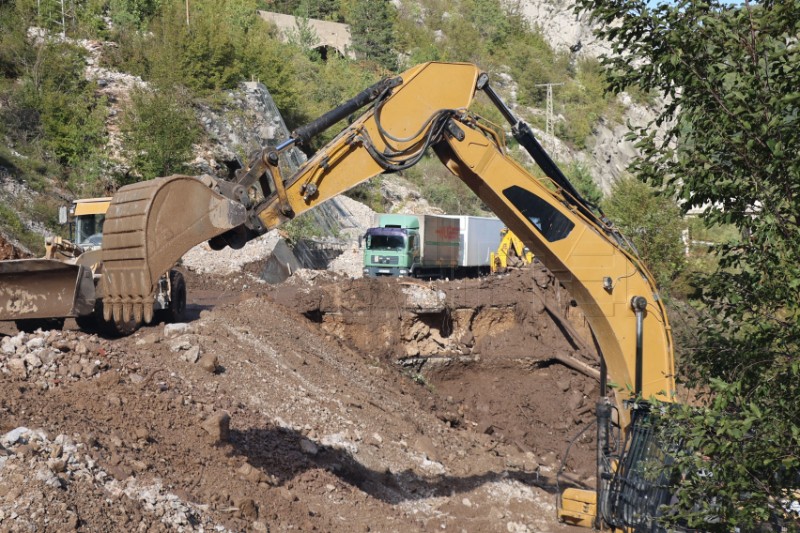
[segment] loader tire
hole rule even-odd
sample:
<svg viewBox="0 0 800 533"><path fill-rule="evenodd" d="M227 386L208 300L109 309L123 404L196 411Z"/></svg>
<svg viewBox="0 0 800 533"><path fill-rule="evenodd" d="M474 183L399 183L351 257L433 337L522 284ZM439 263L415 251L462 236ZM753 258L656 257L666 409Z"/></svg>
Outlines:
<svg viewBox="0 0 800 533"><path fill-rule="evenodd" d="M103 304L101 299L98 299L95 305L95 309L93 313L89 315L78 317L75 320L81 330L90 333L96 333L104 337L108 337L115 338L129 335L136 331L141 324L132 319L122 324L111 321L105 321L103 317Z"/></svg>
<svg viewBox="0 0 800 533"><path fill-rule="evenodd" d="M51 330L62 330L66 319L62 318L50 318L48 319L24 319L16 320L15 324L18 330L28 333L32 333L39 329L44 331Z"/></svg>
<svg viewBox="0 0 800 533"><path fill-rule="evenodd" d="M187 293L185 280L181 272L174 270L170 270L169 274L170 278L170 302L168 308L160 312L161 318L164 322L171 323L183 322L185 317Z"/></svg>

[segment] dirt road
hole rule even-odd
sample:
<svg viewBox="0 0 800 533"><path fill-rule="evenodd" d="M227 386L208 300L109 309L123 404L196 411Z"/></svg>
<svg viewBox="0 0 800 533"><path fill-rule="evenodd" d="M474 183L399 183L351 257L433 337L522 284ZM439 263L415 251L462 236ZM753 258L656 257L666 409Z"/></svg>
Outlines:
<svg viewBox="0 0 800 533"><path fill-rule="evenodd" d="M552 354L566 354L591 365L593 356L580 349L581 319L574 309L570 320L550 314L569 310L569 299L541 272L529 271L493 279L413 285L383 280L328 280L328 276L297 276L278 288L263 285L244 274L232 278L188 275L190 293L194 294L187 325L151 325L124 339L102 339L67 328L63 331L19 336L6 327L0 335L0 531L391 531L544 532L581 531L556 522L556 475L568 444L590 420L597 385L594 380L555 361ZM594 484L593 433L591 429L572 446L565 477L588 488Z"/></svg>

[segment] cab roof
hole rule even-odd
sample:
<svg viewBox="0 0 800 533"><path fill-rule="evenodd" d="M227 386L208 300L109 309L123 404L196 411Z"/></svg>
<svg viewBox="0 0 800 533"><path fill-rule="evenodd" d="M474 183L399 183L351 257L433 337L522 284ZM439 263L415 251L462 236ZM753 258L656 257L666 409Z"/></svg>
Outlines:
<svg viewBox="0 0 800 533"><path fill-rule="evenodd" d="M112 197L102 197L100 198L78 199L73 202L73 209L74 207L73 215L76 216L88 215L105 214L109 207Z"/></svg>

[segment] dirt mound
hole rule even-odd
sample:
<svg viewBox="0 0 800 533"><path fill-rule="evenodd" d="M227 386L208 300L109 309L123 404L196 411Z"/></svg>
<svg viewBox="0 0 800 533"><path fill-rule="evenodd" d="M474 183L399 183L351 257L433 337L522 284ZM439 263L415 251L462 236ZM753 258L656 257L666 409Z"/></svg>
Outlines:
<svg viewBox="0 0 800 533"><path fill-rule="evenodd" d="M598 355L586 345L590 334L582 314L546 270L536 266L501 276L455 281L425 282L387 278L365 278L317 286L312 290L285 285L272 290L270 297L298 311L359 353L368 354L403 369L410 378L424 386L416 390L421 402L447 424L489 435L529 455L526 460L542 466L543 471L554 472L560 467L566 447L580 429L593 420L593 409L599 387L595 378ZM567 467L585 481L592 482L595 452L592 432L573 446Z"/></svg>
<svg viewBox="0 0 800 533"><path fill-rule="evenodd" d="M129 338L108 340L70 330L5 337L0 349L0 530L79 531L288 531L574 531L555 521L555 471L569 435L575 434L574 414L562 411L572 391L587 391L588 378L548 361L546 352L536 352L535 361L515 356L532 337L520 338L518 351L511 351L510 332L521 327L516 309L495 322L474 318L475 342L462 342L468 353L457 353L460 344L432 318L425 325L447 342L433 357L425 357L419 332L419 354L411 356L402 349L402 323L415 327L411 316L456 315L462 304L451 292L474 297L460 285L388 283L383 280L342 281L318 286L296 280L280 290L247 282L248 277L204 278L188 276L193 319L190 324L146 327ZM517 282L511 275L504 281L476 282L478 293L494 298ZM388 346L353 335L349 323L374 325ZM575 455L570 467L588 484L594 461ZM542 326L556 330L546 311L525 326L547 338ZM499 357L491 348L499 337L510 350ZM506 300L497 300L484 310L503 310ZM562 335L558 350L571 349ZM519 411L520 422L515 422L510 412Z"/></svg>

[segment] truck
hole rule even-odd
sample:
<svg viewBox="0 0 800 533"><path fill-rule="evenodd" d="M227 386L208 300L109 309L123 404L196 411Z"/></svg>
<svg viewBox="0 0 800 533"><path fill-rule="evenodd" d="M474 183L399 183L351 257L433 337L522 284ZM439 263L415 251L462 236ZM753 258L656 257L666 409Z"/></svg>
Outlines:
<svg viewBox="0 0 800 533"><path fill-rule="evenodd" d="M363 272L365 277L386 276L428 278L457 278L475 276L489 273L491 252L497 249L500 241L500 230L504 225L498 218L455 215L436 215L382 214L377 216L377 226L367 230L365 237L364 263Z"/></svg>

